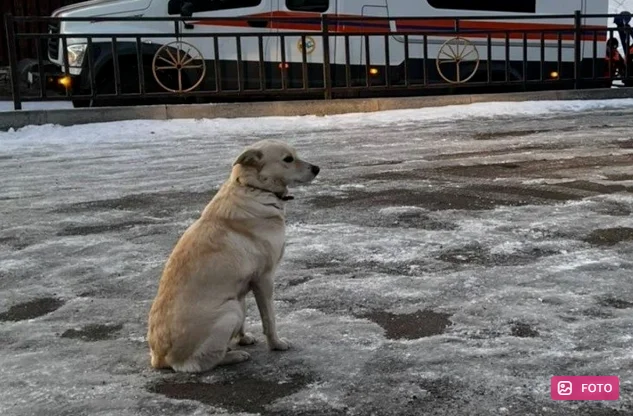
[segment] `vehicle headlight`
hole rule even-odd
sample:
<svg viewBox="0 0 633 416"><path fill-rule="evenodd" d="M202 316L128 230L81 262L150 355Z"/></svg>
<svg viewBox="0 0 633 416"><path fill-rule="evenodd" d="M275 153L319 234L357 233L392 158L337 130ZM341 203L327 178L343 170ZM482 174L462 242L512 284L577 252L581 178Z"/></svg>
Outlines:
<svg viewBox="0 0 633 416"><path fill-rule="evenodd" d="M84 59L87 47L87 44L76 44L67 46L68 58L68 63L70 67L81 67Z"/></svg>

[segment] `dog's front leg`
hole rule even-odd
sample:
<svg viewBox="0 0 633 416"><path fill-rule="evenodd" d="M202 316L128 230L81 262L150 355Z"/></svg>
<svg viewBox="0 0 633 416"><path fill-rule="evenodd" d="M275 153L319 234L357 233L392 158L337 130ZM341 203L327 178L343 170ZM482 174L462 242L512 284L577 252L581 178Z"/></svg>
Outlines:
<svg viewBox="0 0 633 416"><path fill-rule="evenodd" d="M239 331L238 338L239 336L239 342L238 340L239 345L244 346L252 345L256 343L256 339L250 334L245 332L244 324L244 320L246 316L246 302L245 297L242 297L240 301L244 319L242 320L242 324Z"/></svg>
<svg viewBox="0 0 633 416"><path fill-rule="evenodd" d="M264 335L266 336L268 345L271 350L286 350L290 347L287 340L278 337L276 328L273 299L273 278L272 273L261 277L252 283L252 288L261 317Z"/></svg>

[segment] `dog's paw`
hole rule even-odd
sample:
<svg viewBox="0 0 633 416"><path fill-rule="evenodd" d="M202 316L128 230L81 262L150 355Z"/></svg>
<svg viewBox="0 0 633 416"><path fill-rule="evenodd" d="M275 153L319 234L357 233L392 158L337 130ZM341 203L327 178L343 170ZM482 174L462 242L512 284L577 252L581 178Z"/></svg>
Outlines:
<svg viewBox="0 0 633 416"><path fill-rule="evenodd" d="M289 349L290 348L290 344L286 339L282 338L277 338L279 339L272 340L269 342L269 346L271 350L281 351L285 351Z"/></svg>
<svg viewBox="0 0 633 416"><path fill-rule="evenodd" d="M241 346L247 346L256 344L257 341L255 337L250 334L246 333L239 339L238 344Z"/></svg>
<svg viewBox="0 0 633 416"><path fill-rule="evenodd" d="M228 365L240 363L246 361L250 359L250 354L244 351L236 350L227 352L224 358L220 363L220 365Z"/></svg>

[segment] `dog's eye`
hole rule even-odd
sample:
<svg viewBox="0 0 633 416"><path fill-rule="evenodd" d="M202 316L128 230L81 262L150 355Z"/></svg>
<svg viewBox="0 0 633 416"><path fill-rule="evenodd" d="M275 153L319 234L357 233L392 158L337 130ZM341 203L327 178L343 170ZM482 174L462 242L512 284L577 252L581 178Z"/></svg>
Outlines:
<svg viewBox="0 0 633 416"><path fill-rule="evenodd" d="M291 163L295 160L294 159L292 156L288 156L282 160L286 163Z"/></svg>

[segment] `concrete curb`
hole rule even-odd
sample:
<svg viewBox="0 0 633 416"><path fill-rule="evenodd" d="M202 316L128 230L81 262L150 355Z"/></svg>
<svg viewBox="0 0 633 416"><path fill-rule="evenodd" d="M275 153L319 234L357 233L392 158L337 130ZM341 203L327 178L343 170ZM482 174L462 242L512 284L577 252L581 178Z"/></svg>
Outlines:
<svg viewBox="0 0 633 416"><path fill-rule="evenodd" d="M42 110L0 112L0 131L32 125L54 124L66 126L80 124L142 119L159 120L177 119L226 118L280 116L328 115L371 112L388 110L409 109L488 102L505 102L563 100L592 100L627 98L633 98L633 88L614 88L608 89L549 91L495 94L457 95L415 97L324 100L286 101L224 104L169 105Z"/></svg>

